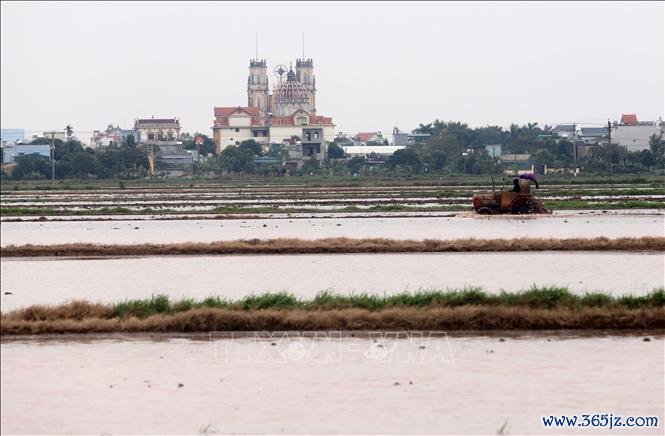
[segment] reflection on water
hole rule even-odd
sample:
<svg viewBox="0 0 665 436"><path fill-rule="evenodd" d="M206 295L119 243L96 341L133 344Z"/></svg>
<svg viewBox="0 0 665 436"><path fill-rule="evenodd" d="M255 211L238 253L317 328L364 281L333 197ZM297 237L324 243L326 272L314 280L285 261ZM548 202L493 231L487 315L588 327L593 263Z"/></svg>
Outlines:
<svg viewBox="0 0 665 436"><path fill-rule="evenodd" d="M658 336L645 343L641 337L566 338L546 334L530 338L462 337L430 339L424 352L405 341L383 342L388 350L414 350L414 356L439 349L451 350L452 360L416 359L401 361L371 352L379 345L368 339L321 340L315 345L320 355L341 356L337 359L304 359L301 350L311 350L312 340L218 340L211 342L182 339L125 341L119 340L20 342L6 342L1 345L2 399L1 407L2 431L6 433L265 433L454 433L495 434L505 423L508 433L544 434L540 416L555 414L610 413L623 416L636 415L659 416L662 427L635 429L631 434L662 434L664 337ZM251 348L269 350L275 360L226 358L219 350L233 349L245 353Z"/></svg>
<svg viewBox="0 0 665 436"><path fill-rule="evenodd" d="M288 291L303 297L313 297L318 291L329 289L340 292L362 291L391 293L429 288L441 289L480 286L491 292L526 289L534 284L567 286L577 292L598 290L616 294L643 294L664 284L663 268L665 256L661 253L604 253L584 252L563 253L549 252L507 253L362 254L326 255L262 255L151 257L91 259L42 259L6 258L0 262L2 311L33 304L54 304L76 299L105 302L115 302L128 298L146 298L156 293L165 293L176 299L185 297L202 298L212 294L237 299L248 294L275 291Z"/></svg>
<svg viewBox="0 0 665 436"><path fill-rule="evenodd" d="M297 238L312 239L332 237L416 239L499 238L532 237L615 237L665 236L665 216L661 215L588 215L525 217L521 218L487 217L412 217L366 218L256 219L143 221L129 220L124 221L14 222L3 222L0 228L1 242L3 246L14 244L48 244L78 242L111 243L133 243L204 242L223 240L260 238Z"/></svg>

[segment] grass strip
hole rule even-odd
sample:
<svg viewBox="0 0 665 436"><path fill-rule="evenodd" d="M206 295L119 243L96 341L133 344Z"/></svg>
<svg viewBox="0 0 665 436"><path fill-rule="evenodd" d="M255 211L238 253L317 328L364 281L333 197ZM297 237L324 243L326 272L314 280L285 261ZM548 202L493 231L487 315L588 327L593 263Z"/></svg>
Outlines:
<svg viewBox="0 0 665 436"><path fill-rule="evenodd" d="M156 295L148 299L125 301L110 305L76 301L57 306L33 306L3 314L0 321L0 335L66 333L251 331L262 330L366 330L371 329L450 330L574 329L665 329L665 290L659 288L644 296L613 296L601 293L573 294L565 287L533 287L525 291L490 294L478 288L441 291L434 290L389 295L361 294L340 295L325 291L318 294L312 299L301 299L289 293L273 293L248 296L238 300L229 300L218 297L172 301L165 295Z"/></svg>
<svg viewBox="0 0 665 436"><path fill-rule="evenodd" d="M629 237L610 239L605 237L589 238L567 238L561 239L547 238L489 239L419 240L405 240L378 238L356 239L342 237L311 240L282 238L278 239L258 239L206 242L191 242L181 243L120 245L110 244L77 243L46 245L9 245L0 249L0 255L4 257L30 257L49 256L54 257L105 256L185 255L282 254L403 253L460 252L560 251L665 251L665 237Z"/></svg>

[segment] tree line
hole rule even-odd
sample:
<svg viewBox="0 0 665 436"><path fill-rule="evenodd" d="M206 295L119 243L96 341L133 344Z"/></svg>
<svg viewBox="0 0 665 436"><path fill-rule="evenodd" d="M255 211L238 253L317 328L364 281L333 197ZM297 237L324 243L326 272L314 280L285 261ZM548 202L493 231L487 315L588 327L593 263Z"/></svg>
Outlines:
<svg viewBox="0 0 665 436"><path fill-rule="evenodd" d="M413 132L430 134L426 141L408 146L388 156L374 155L348 157L341 146L334 142L328 143L327 156L323 163L311 158L291 174L297 175L324 174L344 176L363 175L404 176L434 174L446 175L461 174L499 174L505 169L499 158L490 156L484 146L490 144L500 144L504 154L531 154L530 160L537 167L570 169L574 166L572 142L555 134L550 127L531 123L521 126L513 124L507 129L497 126L471 128L465 123L437 121L420 125ZM80 141L71 138L70 128L66 141L55 139L55 174L57 179L74 178L106 178L127 179L148 177L150 165L145 148L135 143L133 135L126 137L121 144L106 147L102 150L87 149ZM286 171L282 164L289 152L281 145L273 144L266 149L252 139L244 141L238 146L228 146L217 155L214 141L205 134L203 144L197 146L193 138L197 136L183 135L183 149L196 150L208 158L200 163L196 162L191 169L193 175L258 174L269 176L285 175ZM652 137L649 150L630 152L624 147L612 145L612 166L615 173L638 173L665 169L665 140L662 135ZM16 165L11 174L12 179L47 179L51 177L51 164L48 158L37 155L15 157ZM578 159L577 166L585 173L603 173L607 172L609 155L607 146L594 146L585 157ZM50 144L50 139L38 138L30 144ZM158 159L156 163L158 172L162 164ZM10 177L3 172L3 178Z"/></svg>

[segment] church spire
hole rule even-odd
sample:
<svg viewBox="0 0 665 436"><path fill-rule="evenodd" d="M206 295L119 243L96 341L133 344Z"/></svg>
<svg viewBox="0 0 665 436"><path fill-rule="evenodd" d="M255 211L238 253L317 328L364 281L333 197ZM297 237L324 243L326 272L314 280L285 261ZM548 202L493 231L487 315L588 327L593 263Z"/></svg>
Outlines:
<svg viewBox="0 0 665 436"><path fill-rule="evenodd" d="M288 81L292 82L297 80L295 72L293 70L292 65L290 62L289 69L289 70L287 74L287 81Z"/></svg>

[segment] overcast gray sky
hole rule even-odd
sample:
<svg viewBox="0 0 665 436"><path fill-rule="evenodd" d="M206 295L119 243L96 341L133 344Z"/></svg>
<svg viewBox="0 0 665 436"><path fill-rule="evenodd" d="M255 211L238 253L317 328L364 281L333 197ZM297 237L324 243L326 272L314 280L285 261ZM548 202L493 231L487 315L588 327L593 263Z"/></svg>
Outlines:
<svg viewBox="0 0 665 436"><path fill-rule="evenodd" d="M434 119L467 121L471 126L517 123L598 122L636 111L640 120L656 120L664 111L664 3L637 3L523 3L398 3L275 3L152 2L140 3L32 3L2 2L1 99L2 128L59 129L71 123L82 139L90 136L84 132L104 128L109 122L130 128L135 117L180 117L184 131L211 133L214 106L247 105L246 86L249 59L254 57L256 31L259 39L259 57L267 59L270 73L276 64L287 64L301 55L301 34L305 33L305 56L313 58L318 89L317 112L333 118L338 130L349 132L380 130L387 134L395 125L406 131Z"/></svg>

